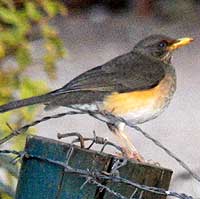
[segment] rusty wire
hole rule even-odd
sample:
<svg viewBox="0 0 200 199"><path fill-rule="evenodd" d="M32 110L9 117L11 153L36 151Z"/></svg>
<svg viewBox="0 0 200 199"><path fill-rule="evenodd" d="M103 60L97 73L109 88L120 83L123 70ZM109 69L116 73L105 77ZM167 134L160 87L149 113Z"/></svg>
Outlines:
<svg viewBox="0 0 200 199"><path fill-rule="evenodd" d="M76 132L62 134L60 133L57 134L58 139L61 139L70 137L75 136L79 138L72 140L72 144L79 142L80 142L81 149L82 148L90 149L94 144L99 144L103 145L100 151L102 153L105 149L106 146L111 146L115 148L116 149L121 152L122 156L124 155L124 151L123 148L109 141L105 138L97 136L96 135L95 131L93 131L93 136L95 137L91 138L83 137L80 133ZM85 141L91 141L90 145L87 147L85 147Z"/></svg>
<svg viewBox="0 0 200 199"><path fill-rule="evenodd" d="M135 129L143 135L148 139L152 141L152 142L163 150L171 157L177 161L193 178L199 182L200 182L200 176L199 176L195 173L181 160L172 152L164 146L157 140L144 131L139 127L132 124L133 123L128 122L122 118L116 117L111 114L112 113L99 112L101 111L94 112L82 110L79 109L75 111L70 111L50 116L45 117L39 120L37 120L18 129L14 130L12 128L8 123L8 126L12 132L7 136L1 139L0 140L0 145L6 142L12 138L27 131L30 127L34 126L40 123L48 120L62 117L68 115L84 114L88 114L93 117L103 122L108 123L114 124L117 120L119 123L119 121L123 122L128 126ZM85 138L86 139L85 141L90 139L92 142L90 147L95 143L101 142L97 139L92 138ZM193 197L187 197L183 194L178 198L184 199L188 199ZM111 145L113 144L107 142L104 140L104 147L107 145ZM171 196L177 197L176 196L176 192L170 192ZM80 142L80 137L78 137L74 142L74 143L78 141ZM114 143L113 146L115 147Z"/></svg>
<svg viewBox="0 0 200 199"><path fill-rule="evenodd" d="M0 150L0 154L4 153L7 154L14 154L19 159L25 158L28 159L36 159L40 161L45 161L51 164L54 164L60 167L63 167L65 172L78 174L80 176L85 178L85 181L79 189L83 189L87 183L90 183L95 185L103 190L107 190L106 191L120 199L142 199L143 197L143 193L148 192L149 192L160 195L167 196L171 196L175 198L184 199L195 199L191 196L189 196L183 193L177 193L172 191L166 190L162 188L152 187L142 184L136 183L138 182L133 182L124 178L119 175L112 175L120 168L126 165L127 160L122 161L119 161L115 164L113 166L110 173L104 172L86 170L74 168L69 165L69 162L72 155L74 151L74 147L72 143L66 155L66 161L64 162L53 160L49 158L45 158L41 156L35 155L30 154L25 152L21 152L6 150ZM107 186L99 182L101 180L109 180L113 182L123 183L129 185L134 188L133 192L129 198L113 190ZM139 192L140 193L139 198L134 196Z"/></svg>
<svg viewBox="0 0 200 199"><path fill-rule="evenodd" d="M17 129L13 129L9 123L6 123L8 127L11 131L11 133L3 138L1 139L0 140L0 145L4 144L5 143L14 137L24 133L31 127L32 127L40 123L44 122L48 120L59 118L67 115L73 115L82 114L86 114L86 113L78 111L68 111L68 112L56 114L54 115L43 117L42 119L38 120L35 121L29 124L23 126Z"/></svg>
<svg viewBox="0 0 200 199"><path fill-rule="evenodd" d="M0 139L0 145L4 144L5 143L12 138L18 135L26 132L29 128L34 126L38 124L46 121L49 120L62 117L68 115L87 114L105 123L111 122L109 123L115 123L116 121L120 121L125 123L128 126L135 129L148 139L150 140L156 145L163 150L171 157L177 161L181 167L182 166L189 174L189 175L199 182L200 182L200 176L193 172L188 165L176 156L173 152L168 149L162 144L157 140L149 135L148 133L144 131L139 127L127 121L122 118L113 116L111 113L101 112L100 111L94 112L78 109L75 111L70 111L62 113L57 114L50 116L43 117L42 119L38 120L37 120L18 129L14 130L12 128L9 124L8 126L10 130L11 129L12 132L7 136L3 137L5 138Z"/></svg>

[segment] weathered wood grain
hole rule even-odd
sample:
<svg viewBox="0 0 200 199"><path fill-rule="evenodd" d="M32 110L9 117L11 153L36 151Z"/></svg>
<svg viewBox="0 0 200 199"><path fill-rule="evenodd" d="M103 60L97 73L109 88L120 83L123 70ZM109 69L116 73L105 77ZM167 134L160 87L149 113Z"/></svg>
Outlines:
<svg viewBox="0 0 200 199"><path fill-rule="evenodd" d="M32 158L29 158L24 158L22 165L19 179L16 194L16 199L94 199L112 199L117 198L104 190L100 192L98 187L88 182L81 190L80 188L85 181L85 178L77 174L66 172L62 167L44 160ZM170 170L146 164L139 164L132 161L128 161L127 164L119 169L119 174L120 176L132 181L143 184L168 189L172 173ZM69 160L68 165L76 169L88 170L91 171L103 171L110 172L113 164L118 158L108 154L101 153L91 150L83 149L75 146L72 154ZM67 159L67 152L69 151L70 145L65 143L37 136L32 137L28 137L25 149L26 152L31 155L43 158L47 158L52 160L56 160L61 162L66 163ZM130 197L134 190L133 188L125 184L107 181L104 180L100 182L130 199ZM163 199L166 197L161 197L157 195L145 192L143 195L142 199ZM138 197L142 193L138 190L135 196Z"/></svg>

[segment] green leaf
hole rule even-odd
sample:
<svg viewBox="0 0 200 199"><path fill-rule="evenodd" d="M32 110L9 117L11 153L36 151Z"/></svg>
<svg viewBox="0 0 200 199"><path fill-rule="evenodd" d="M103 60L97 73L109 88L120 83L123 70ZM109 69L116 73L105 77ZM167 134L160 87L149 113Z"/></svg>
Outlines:
<svg viewBox="0 0 200 199"><path fill-rule="evenodd" d="M22 69L26 66L30 64L31 62L31 56L28 48L24 47L20 47L22 48L18 48L16 51L16 59L20 67L22 67Z"/></svg>
<svg viewBox="0 0 200 199"><path fill-rule="evenodd" d="M0 7L0 18L4 23L16 25L20 23L20 19L18 13L16 12L14 12L10 10L3 7Z"/></svg>
<svg viewBox="0 0 200 199"><path fill-rule="evenodd" d="M58 36L58 34L54 27L50 26L47 24L42 24L41 27L42 32L44 37L47 38L53 38Z"/></svg>
<svg viewBox="0 0 200 199"><path fill-rule="evenodd" d="M58 10L59 12L58 7L58 2L53 1L49 0L44 0L43 3L43 8L47 13L50 17L52 17L56 15L57 13L58 15Z"/></svg>
<svg viewBox="0 0 200 199"><path fill-rule="evenodd" d="M35 4L36 3L30 2L26 2L25 5L26 12L28 17L33 20L35 21L39 21L40 20L42 16L38 8Z"/></svg>
<svg viewBox="0 0 200 199"><path fill-rule="evenodd" d="M36 95L44 94L48 89L47 85L44 81L40 80L32 80L29 78L25 78L23 79L22 79L20 87L20 97L23 98L27 98L31 96Z"/></svg>
<svg viewBox="0 0 200 199"><path fill-rule="evenodd" d="M9 122L12 114L8 112L4 114L1 114L0 117L0 122L1 126L0 127L1 129L0 134L2 139L3 135L1 135L9 132L7 131L11 132L10 131L7 126L6 123L7 122ZM2 132L4 133L1 133Z"/></svg>
<svg viewBox="0 0 200 199"><path fill-rule="evenodd" d="M13 31L1 31L0 34L0 40L6 44L4 45L9 45L7 47L10 45L14 46L15 45L16 45L18 41L15 36L16 36Z"/></svg>

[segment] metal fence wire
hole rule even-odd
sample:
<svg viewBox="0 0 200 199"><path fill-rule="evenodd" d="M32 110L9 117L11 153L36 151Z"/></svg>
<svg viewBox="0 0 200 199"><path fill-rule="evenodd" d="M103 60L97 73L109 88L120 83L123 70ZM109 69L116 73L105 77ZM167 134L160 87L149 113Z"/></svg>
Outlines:
<svg viewBox="0 0 200 199"><path fill-rule="evenodd" d="M114 146L119 152L123 153L122 148L118 146L104 138L96 136L94 131L94 137L90 138L86 138L76 132L71 133L63 134L58 134L59 139L66 137L76 136L77 138L72 141L69 149L67 153L67 160L65 163L36 155L28 154L25 152L20 152L8 150L0 150L0 154L11 154L16 156L11 163L16 163L20 159L25 158L30 159L35 159L48 162L64 168L65 172L74 173L81 176L85 178L85 181L79 189L84 189L85 185L88 183L94 184L103 191L104 190L115 196L120 199L143 199L143 194L146 192L150 192L158 195L169 196L176 198L183 199L196 199L193 197L183 193L179 193L172 191L166 190L162 188L152 187L129 180L120 176L118 170L120 168L126 165L127 161L126 159L119 160L115 162L111 169L109 173L94 171L78 169L72 167L68 164L74 150L74 144L79 142L81 147L85 149L85 141L90 141L91 142L87 148L88 150L95 144L101 144L102 146L100 152L104 152L103 151L107 145ZM104 122L112 121L115 122L116 120L122 120L130 127L135 129L149 139L155 144L163 150L170 156L176 160L194 179L200 182L200 177L191 170L187 165L168 149L155 139L151 137L148 133L144 132L141 128L125 121L122 118L112 118L112 115L103 113L85 112L87 111L76 110L78 111L70 111L63 113L58 114L51 116L45 117L30 124L24 126L19 129L15 130L12 129L8 123L8 127L12 130L11 134L7 136L0 140L0 145L8 141L13 137L23 133L31 127L48 120L61 117L68 115L83 114L88 114L93 117ZM133 191L130 197L128 198L120 193L113 190L101 182L103 180L108 180L114 182L123 183L132 187Z"/></svg>

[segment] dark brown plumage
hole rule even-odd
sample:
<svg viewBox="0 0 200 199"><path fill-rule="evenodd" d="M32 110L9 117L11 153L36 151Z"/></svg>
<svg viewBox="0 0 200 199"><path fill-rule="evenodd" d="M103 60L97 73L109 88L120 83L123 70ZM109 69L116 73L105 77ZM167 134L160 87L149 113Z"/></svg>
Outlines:
<svg viewBox="0 0 200 199"><path fill-rule="evenodd" d="M4 112L25 106L42 103L47 105L47 109L59 106L74 107L92 110L97 109L108 111L115 115L123 117L136 123L141 123L157 117L167 106L175 91L176 85L176 76L174 67L171 64L172 51L191 42L191 38L174 39L163 35L152 35L137 43L132 51L126 54L119 56L104 64L96 67L78 76L61 88L52 92L43 95L16 101L0 106L0 112ZM124 144L128 145L129 151L134 151L135 149L129 142L122 133L116 133L122 140L125 139ZM121 130L120 123L115 124L116 129ZM135 158L140 159L139 156Z"/></svg>
<svg viewBox="0 0 200 199"><path fill-rule="evenodd" d="M168 52L165 46L163 48L159 46L163 42L169 41L170 42L176 40L162 35L153 35L139 42L130 53L125 54L115 58L101 66L96 67L80 75L72 80L62 88L41 96L31 98L17 101L9 103L6 105L0 106L0 112L3 112L18 108L29 105L40 103L50 104L53 106L54 102L56 106L61 105L65 102L65 106L75 104L82 104L86 103L89 104L94 102L103 100L103 98L113 92L127 92L139 90L143 90L151 88L157 85L161 81L165 74L165 69L171 67L168 60L166 65L166 63L160 61ZM65 100L61 103L60 99ZM161 51L163 53L157 53Z"/></svg>

